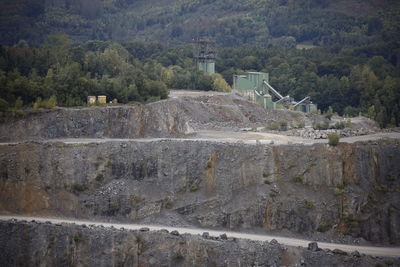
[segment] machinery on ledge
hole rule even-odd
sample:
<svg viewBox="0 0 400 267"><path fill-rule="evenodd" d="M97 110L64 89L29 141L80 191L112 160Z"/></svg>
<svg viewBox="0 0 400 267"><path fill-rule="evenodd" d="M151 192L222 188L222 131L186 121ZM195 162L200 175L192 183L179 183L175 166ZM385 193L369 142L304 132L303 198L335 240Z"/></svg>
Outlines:
<svg viewBox="0 0 400 267"><path fill-rule="evenodd" d="M294 110L305 112L311 112L317 110L317 105L312 103L308 96L298 102L288 95L287 96L283 96L268 83L269 79L268 73L258 72L248 72L243 75L234 75L233 80L233 89L238 93L247 98L251 101L259 104L267 109L280 109L284 108ZM271 93L277 100L274 102L272 99Z"/></svg>

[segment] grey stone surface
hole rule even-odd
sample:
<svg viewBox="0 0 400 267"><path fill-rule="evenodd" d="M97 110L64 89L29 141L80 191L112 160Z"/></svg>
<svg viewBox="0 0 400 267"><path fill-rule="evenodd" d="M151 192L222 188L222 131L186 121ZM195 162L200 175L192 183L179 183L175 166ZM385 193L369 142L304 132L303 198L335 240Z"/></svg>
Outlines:
<svg viewBox="0 0 400 267"><path fill-rule="evenodd" d="M27 143L0 147L0 213L46 215L134 222L242 230L255 229L265 232L287 231L291 234L308 238L316 233L321 239L330 238L338 242L349 242L341 237L360 238L378 243L400 243L400 202L399 184L400 164L400 147L398 141L390 140L340 145L334 148L324 144L271 146L267 145L230 144L200 141L171 141L133 142L109 142L99 144ZM121 151L119 144L123 144L127 147Z"/></svg>
<svg viewBox="0 0 400 267"><path fill-rule="evenodd" d="M314 253L304 249L292 247L284 247L278 244L270 244L266 242L258 242L246 240L239 240L235 242L227 240L207 240L199 236L184 235L180 237L161 232L146 232L121 230L109 228L91 227L84 228L80 226L68 224L58 226L50 224L13 222L1 222L0 223L0 264L5 267L18 266L94 266L98 267L109 266L171 266L280 266L375 266L386 263L388 259L365 256L355 257L344 255L330 255L323 252ZM395 265L400 264L399 259L389 259Z"/></svg>
<svg viewBox="0 0 400 267"><path fill-rule="evenodd" d="M275 121L304 122L310 125L313 119L311 115L306 116L304 113L291 111L274 111L266 110L259 106L235 95L227 95L223 96L205 96L194 98L174 98L143 105L130 105L86 108L56 108L52 110L41 110L28 112L23 118L11 119L5 123L0 123L0 141L36 140L40 139L59 138L131 138L154 137L179 137L192 133L193 129L240 129L245 127L264 126L269 122Z"/></svg>
<svg viewBox="0 0 400 267"><path fill-rule="evenodd" d="M312 242L308 244L308 250L315 252L319 250L320 250L318 246L318 243L316 242Z"/></svg>

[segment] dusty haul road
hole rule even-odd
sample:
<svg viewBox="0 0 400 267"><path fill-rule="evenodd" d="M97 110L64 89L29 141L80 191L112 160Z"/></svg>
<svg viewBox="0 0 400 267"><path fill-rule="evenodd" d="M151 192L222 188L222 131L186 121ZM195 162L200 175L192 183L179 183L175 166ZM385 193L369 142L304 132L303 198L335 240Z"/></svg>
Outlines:
<svg viewBox="0 0 400 267"><path fill-rule="evenodd" d="M201 141L225 143L232 143L241 142L247 144L273 144L277 145L294 144L312 145L318 143L328 143L328 141L323 139L307 139L295 136L289 136L270 133L252 132L217 131L206 130L202 130L193 135L183 138L138 138L134 139L114 138L71 138L49 139L30 140L13 142L0 142L0 146L5 145L14 145L26 142L37 142L41 143L52 142L61 142L67 144L84 144L95 143L118 142L142 142L175 141ZM390 133L381 133L359 136L341 138L340 143L352 143L360 141L371 141L383 139L400 139L400 133L396 132Z"/></svg>
<svg viewBox="0 0 400 267"><path fill-rule="evenodd" d="M170 231L176 230L183 234L185 233L195 235L200 235L205 232L207 232L212 236L219 236L224 233L227 234L228 238L232 238L247 239L257 241L271 241L273 238L283 245L292 246L308 247L311 240L307 240L292 238L264 235L251 234L227 231L220 231L204 229L187 228L156 225L124 224L88 221L80 220L57 218L36 217L24 216L0 215L0 220L6 221L12 219L21 221L23 220L27 221L46 222L50 222L54 224L64 224L62 223L71 224L93 226L113 227L117 229L121 229L138 230L144 227L148 228L152 231L157 231L163 229ZM318 242L318 246L323 249L331 249L329 250L339 249L350 253L356 251L369 255L391 257L400 257L400 247L382 247L362 246L358 246L334 243Z"/></svg>

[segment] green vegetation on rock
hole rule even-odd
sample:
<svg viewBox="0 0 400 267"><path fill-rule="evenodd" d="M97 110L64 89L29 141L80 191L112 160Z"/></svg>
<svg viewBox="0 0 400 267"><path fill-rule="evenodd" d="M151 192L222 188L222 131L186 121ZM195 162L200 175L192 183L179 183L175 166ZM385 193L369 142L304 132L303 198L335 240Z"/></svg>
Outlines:
<svg viewBox="0 0 400 267"><path fill-rule="evenodd" d="M334 133L330 134L328 136L328 142L330 146L337 146L339 143L340 136L338 134Z"/></svg>

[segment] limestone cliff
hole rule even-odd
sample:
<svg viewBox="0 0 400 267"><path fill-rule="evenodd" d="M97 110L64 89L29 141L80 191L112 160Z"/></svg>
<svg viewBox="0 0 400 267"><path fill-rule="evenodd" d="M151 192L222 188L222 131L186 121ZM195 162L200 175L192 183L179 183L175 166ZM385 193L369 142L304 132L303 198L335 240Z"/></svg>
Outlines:
<svg viewBox="0 0 400 267"><path fill-rule="evenodd" d="M103 143L75 144L40 142L0 146L0 213L7 213L60 216L95 219L105 218L120 221L159 223L231 229L260 229L270 232L286 230L296 234L306 234L318 232L337 236L343 234L361 237L374 242L396 244L400 243L400 179L400 142L393 140L348 144L331 147L325 144L276 146L223 143L218 142L169 140L171 141L112 141Z"/></svg>

